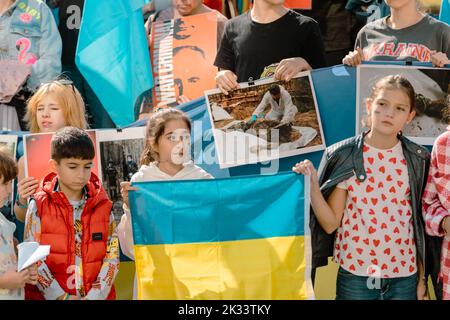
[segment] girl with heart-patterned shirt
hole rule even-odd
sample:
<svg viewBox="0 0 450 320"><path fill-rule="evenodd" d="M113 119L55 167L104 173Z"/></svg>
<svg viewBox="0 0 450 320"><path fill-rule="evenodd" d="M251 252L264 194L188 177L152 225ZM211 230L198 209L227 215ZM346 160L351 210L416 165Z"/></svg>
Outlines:
<svg viewBox="0 0 450 320"><path fill-rule="evenodd" d="M337 230L334 245L333 260L340 265L337 281L337 299L423 299L427 297L426 283L423 279L423 269L416 252L410 180L402 143L398 136L404 125L410 122L415 115L415 95L413 87L407 79L398 75L383 77L375 84L370 97L365 101L368 115L366 126L372 129L363 135L364 139L362 146L362 161L366 175L364 179L356 175L355 170L353 175L337 184L327 199L321 194L317 173L309 160L302 161L293 168L295 172L311 175L311 203L316 217L321 227L330 234Z"/></svg>

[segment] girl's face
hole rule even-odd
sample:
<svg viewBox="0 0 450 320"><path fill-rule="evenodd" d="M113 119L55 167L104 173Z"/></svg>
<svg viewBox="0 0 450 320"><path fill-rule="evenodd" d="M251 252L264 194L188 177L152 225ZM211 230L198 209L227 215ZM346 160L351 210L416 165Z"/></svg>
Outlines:
<svg viewBox="0 0 450 320"><path fill-rule="evenodd" d="M11 189L11 181L3 181L3 177L1 177L0 180L0 207L4 207L3 206L9 198L11 194L12 190Z"/></svg>
<svg viewBox="0 0 450 320"><path fill-rule="evenodd" d="M184 120L180 119L167 121L164 132L159 138L156 145L153 145L154 150L159 154L159 162L168 162L178 166L190 160L190 133L189 128Z"/></svg>
<svg viewBox="0 0 450 320"><path fill-rule="evenodd" d="M37 121L40 131L44 133L47 132L54 132L62 128L66 125L62 108L52 94L48 94L40 101L37 107L36 112Z"/></svg>
<svg viewBox="0 0 450 320"><path fill-rule="evenodd" d="M397 133L403 129L404 125L410 122L415 117L415 111L410 112L410 100L407 94L402 89L381 89L373 99L368 99L366 103L367 112L370 116L371 124L371 130L386 135L397 135Z"/></svg>

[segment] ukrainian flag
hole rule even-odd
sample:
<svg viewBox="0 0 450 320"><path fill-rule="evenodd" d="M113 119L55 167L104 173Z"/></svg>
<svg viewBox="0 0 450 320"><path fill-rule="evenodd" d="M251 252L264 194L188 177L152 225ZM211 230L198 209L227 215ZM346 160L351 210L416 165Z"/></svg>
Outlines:
<svg viewBox="0 0 450 320"><path fill-rule="evenodd" d="M292 173L282 173L277 175L236 177L223 179L136 183L137 191L130 192L130 201L135 248L135 258L138 286L138 299L314 299L310 276L311 257L309 228L309 184L302 176Z"/></svg>
<svg viewBox="0 0 450 320"><path fill-rule="evenodd" d="M123 127L135 121L135 105L139 97L153 86L149 50L142 12L142 8L149 0L85 0L76 53L76 64L80 71L100 100L116 126Z"/></svg>

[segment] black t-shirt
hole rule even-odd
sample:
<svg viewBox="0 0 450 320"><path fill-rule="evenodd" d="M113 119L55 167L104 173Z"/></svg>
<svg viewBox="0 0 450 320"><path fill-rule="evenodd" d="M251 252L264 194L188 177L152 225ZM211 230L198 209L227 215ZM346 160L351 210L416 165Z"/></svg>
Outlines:
<svg viewBox="0 0 450 320"><path fill-rule="evenodd" d="M290 10L285 15L273 22L264 25L251 20L250 10L245 13L227 22L221 42L214 64L219 68L232 71L238 76L238 82L246 82L251 78L255 80L260 78L265 67L287 58L302 57L314 68L318 68L326 66L323 41L317 21Z"/></svg>
<svg viewBox="0 0 450 320"><path fill-rule="evenodd" d="M77 24L80 20L83 9L85 0L58 0L59 14L59 31L61 36L62 42L62 65L75 65L75 55L76 51L80 25Z"/></svg>

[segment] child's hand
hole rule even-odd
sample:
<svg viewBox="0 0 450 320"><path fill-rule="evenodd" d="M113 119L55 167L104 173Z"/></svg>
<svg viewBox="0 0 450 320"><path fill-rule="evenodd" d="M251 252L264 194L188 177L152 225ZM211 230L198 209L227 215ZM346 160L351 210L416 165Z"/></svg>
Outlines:
<svg viewBox="0 0 450 320"><path fill-rule="evenodd" d="M343 58L342 63L346 65L355 67L360 64L361 64L364 59L364 55L362 49L358 47L357 49L352 52L350 52Z"/></svg>
<svg viewBox="0 0 450 320"><path fill-rule="evenodd" d="M28 197L32 196L36 191L38 187L38 181L32 177L28 177L21 180L18 184L18 192L20 196L18 201L22 204L26 204Z"/></svg>
<svg viewBox="0 0 450 320"><path fill-rule="evenodd" d="M38 267L37 262L26 269L27 270L29 270L30 277L28 281L27 282L28 284L35 285L37 284L38 274Z"/></svg>
<svg viewBox="0 0 450 320"><path fill-rule="evenodd" d="M239 88L239 85L237 81L237 77L232 71L228 70L222 70L217 73L217 74L215 78L218 88L226 95L228 95L228 92L237 88Z"/></svg>
<svg viewBox="0 0 450 320"><path fill-rule="evenodd" d="M30 280L30 270L26 269L20 272L14 271L16 270L11 270L7 271L1 276L0 287L4 289L13 289L24 288L26 283Z"/></svg>
<svg viewBox="0 0 450 320"><path fill-rule="evenodd" d="M427 285L424 279L419 279L417 286L417 299L420 300L429 300L428 294Z"/></svg>
<svg viewBox="0 0 450 320"><path fill-rule="evenodd" d="M276 80L290 81L297 73L308 70L312 70L312 68L305 59L299 57L294 58L289 58L281 60L275 70L274 76Z"/></svg>
<svg viewBox="0 0 450 320"><path fill-rule="evenodd" d="M132 190L133 191L139 190L135 187L132 187L130 182L126 181L120 183L121 189L121 196L122 194L123 201L129 209L129 202L128 191Z"/></svg>
<svg viewBox="0 0 450 320"><path fill-rule="evenodd" d="M317 172L314 167L310 160L305 160L301 162L296 164L292 169L296 173L305 175L310 176L310 180L312 185L314 186L318 186L318 179Z"/></svg>
<svg viewBox="0 0 450 320"><path fill-rule="evenodd" d="M447 217L444 217L441 223L441 226L443 230L446 235L450 235L450 216L445 216Z"/></svg>
<svg viewBox="0 0 450 320"><path fill-rule="evenodd" d="M431 61L434 67L443 67L447 64L450 64L450 60L448 59L447 54L441 52L437 52L435 50L431 51Z"/></svg>

